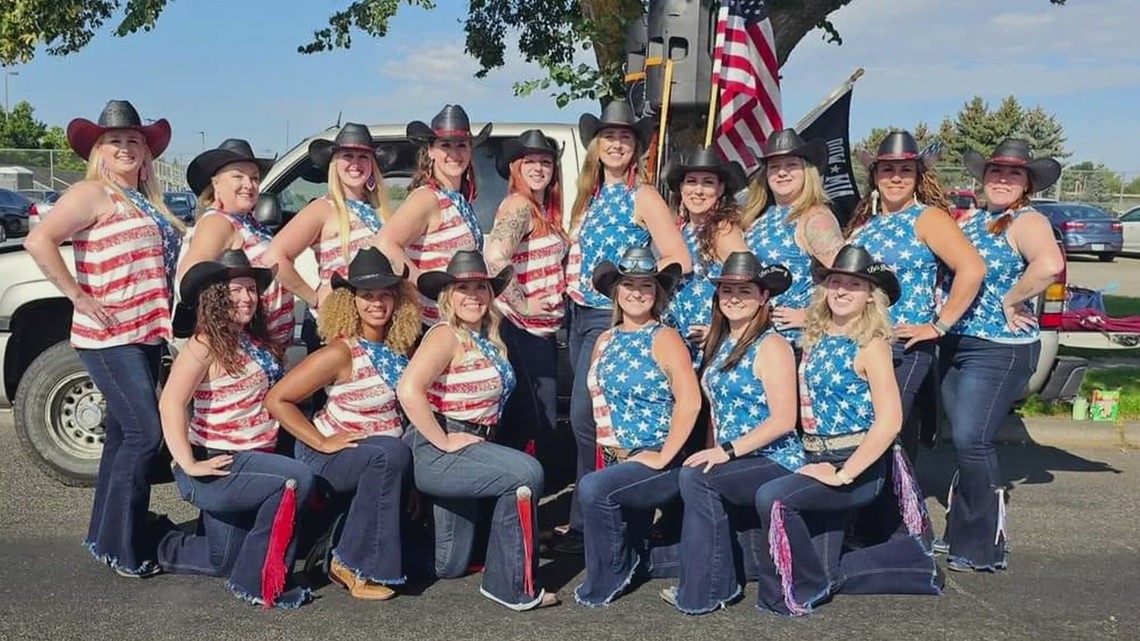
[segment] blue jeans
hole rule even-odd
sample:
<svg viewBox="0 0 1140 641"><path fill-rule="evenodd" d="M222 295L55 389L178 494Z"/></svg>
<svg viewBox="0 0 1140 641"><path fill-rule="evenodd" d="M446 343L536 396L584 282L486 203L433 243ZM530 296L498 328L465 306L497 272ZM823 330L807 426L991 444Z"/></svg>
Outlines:
<svg viewBox="0 0 1140 641"><path fill-rule="evenodd" d="M159 345L125 345L100 349L77 349L78 354L93 382L104 395L107 410L105 418L105 442L100 461L92 512L85 544L95 558L126 574L144 574L154 569L155 548L163 533L147 522L151 487L146 478L162 446L162 433L157 404L156 388L163 346Z"/></svg>
<svg viewBox="0 0 1140 641"><path fill-rule="evenodd" d="M441 578L456 578L467 572L474 542L479 499L492 498L496 499L481 587L483 595L514 610L526 610L536 607L541 601L544 592L535 585L533 590L527 590L526 576L535 577L537 572L537 503L543 492L544 477L540 464L527 454L489 442L481 442L450 453L439 450L413 428L405 436L413 451L416 488L432 498L435 541L435 574ZM532 497L529 531L525 533L519 515L515 490L525 486L531 489ZM528 568L524 546L528 546L532 552Z"/></svg>
<svg viewBox="0 0 1140 641"><path fill-rule="evenodd" d="M682 526L680 562L680 578L676 595L676 608L688 614L701 614L713 611L738 597L746 580L736 568L755 563L755 555L767 553L761 547L764 540L754 528L746 541L737 541L726 505L745 506L752 511L756 490L768 482L787 475L789 471L765 456L746 456L715 466L706 474L701 467L683 467L679 475L680 492L684 502L684 517ZM744 560L743 555L753 557Z"/></svg>
<svg viewBox="0 0 1140 641"><path fill-rule="evenodd" d="M953 335L943 338L941 361L942 388L959 470L951 491L945 539L950 546L950 557L980 569L994 570L1006 568L1006 557L1004 488L993 441L997 431L1015 401L1024 390L1040 355L1040 343L1014 345L997 343L976 337Z"/></svg>
<svg viewBox="0 0 1140 641"><path fill-rule="evenodd" d="M587 384L587 377L595 344L600 334L611 327L613 310L585 307L572 302L569 305L569 358L574 376L571 395L570 418L577 448L576 485L581 482L584 476L596 469L596 425L594 420L592 404ZM571 503L570 524L572 529L582 531L583 525L582 504L574 499Z"/></svg>
<svg viewBox="0 0 1140 641"><path fill-rule="evenodd" d="M510 320L503 320L500 326L501 335L508 349L509 359L517 378L518 384L506 403L498 427L497 442L522 451L532 442L536 451L546 445L556 426L558 358L555 337L540 337L516 326Z"/></svg>
<svg viewBox="0 0 1140 641"><path fill-rule="evenodd" d="M334 557L359 579L389 585L403 584L406 578L402 563L401 531L402 503L405 487L411 476L411 450L401 439L378 434L356 442L357 447L344 449L333 454L324 454L310 448L299 440L296 444L296 458L306 464L338 494L351 494L352 498L339 539L333 552Z"/></svg>
<svg viewBox="0 0 1140 641"><path fill-rule="evenodd" d="M643 556L649 553L640 542L646 537L654 515L654 509L676 499L680 492L678 481L680 470L676 467L654 470L640 463L625 461L587 474L578 485L575 498L582 510L585 548L585 581L575 589L575 597L580 604L590 606L608 605L632 580Z"/></svg>
<svg viewBox="0 0 1140 641"><path fill-rule="evenodd" d="M908 452L913 455L918 443L917 423L908 420L923 382L935 366L936 344L929 341L920 343L909 349L904 349L904 341L896 341L892 346L892 358L902 403L904 433L899 436Z"/></svg>
<svg viewBox="0 0 1140 641"><path fill-rule="evenodd" d="M810 613L813 607L838 592L870 594L940 594L934 558L916 537L900 537L856 550L843 552L843 539L851 510L868 504L878 496L884 485L885 456L848 486L831 487L801 474L791 474L767 483L756 492L755 504L767 536L768 554L761 554L761 570L758 583L758 609L776 614L801 616ZM848 454L844 455L808 455L808 463L823 461L841 464Z"/></svg>
<svg viewBox="0 0 1140 641"><path fill-rule="evenodd" d="M228 576L227 587L237 596L252 603L262 604L262 568L266 564L274 520L288 480L296 480L296 511L293 531L298 533L300 517L314 485L313 472L302 462L280 455L257 451L234 452L227 476L190 477L179 467L174 467L174 478L182 498L202 510L201 535L188 535L180 531L169 533L159 545L158 556L163 569L172 573ZM277 598L276 605L283 608L298 607L308 600L308 591L294 587ZM297 537L293 535L284 559L287 576L293 564ZM222 452L195 447L195 457L201 460Z"/></svg>

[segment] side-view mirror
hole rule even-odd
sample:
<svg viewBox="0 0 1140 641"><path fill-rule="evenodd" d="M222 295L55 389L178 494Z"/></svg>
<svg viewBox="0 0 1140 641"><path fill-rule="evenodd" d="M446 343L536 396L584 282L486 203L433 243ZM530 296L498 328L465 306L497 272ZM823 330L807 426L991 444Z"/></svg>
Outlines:
<svg viewBox="0 0 1140 641"><path fill-rule="evenodd" d="M283 221L281 207L278 198L273 194L261 194L255 207L253 213L256 220L267 227L276 228L281 226Z"/></svg>

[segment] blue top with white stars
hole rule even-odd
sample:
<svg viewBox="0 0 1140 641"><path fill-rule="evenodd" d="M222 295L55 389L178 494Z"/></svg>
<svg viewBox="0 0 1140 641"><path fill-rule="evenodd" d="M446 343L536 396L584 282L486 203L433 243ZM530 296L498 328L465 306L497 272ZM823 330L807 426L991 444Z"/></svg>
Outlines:
<svg viewBox="0 0 1140 641"><path fill-rule="evenodd" d="M772 332L768 330L759 336L746 352L744 357L731 370L723 371L723 366L736 344L736 339L728 338L722 342L709 366L705 369L701 383L710 404L711 418L717 442L722 443L738 439L757 427L771 416L763 383L754 373L754 366L761 344ZM804 451L797 435L791 432L752 452L748 455L765 456L787 469L794 471L805 464Z"/></svg>
<svg viewBox="0 0 1140 641"><path fill-rule="evenodd" d="M805 350L800 367L801 382L810 400L812 412L816 420L815 430L809 432L822 436L837 436L868 431L875 419L869 382L858 375L855 369L855 359L859 351L859 345L850 337L825 335L809 350Z"/></svg>
<svg viewBox="0 0 1140 641"><path fill-rule="evenodd" d="M876 260L884 263L894 270L901 286L901 295L897 303L890 308L891 321L895 324L925 324L934 321L936 309L935 286L938 273L938 260L930 248L917 235L915 223L927 206L916 204L904 210L891 214L878 214L851 235L850 243L863 245Z"/></svg>
<svg viewBox="0 0 1140 641"><path fill-rule="evenodd" d="M692 259L693 271L682 278L675 289L671 300L663 315L662 322L677 329L684 338L688 335L690 326L696 325L708 326L711 322L712 311L711 304L716 285L710 280L719 276L724 265L719 261L710 261L700 253L695 226L689 221L680 230ZM695 344L689 344L691 354L695 360L700 353Z"/></svg>
<svg viewBox="0 0 1140 641"><path fill-rule="evenodd" d="M977 296L969 308L948 333L977 337L1006 344L1031 343L1039 340L1039 330L1035 327L1031 330L1015 332L1008 327L1003 309L1003 297L1023 275L1026 265L1024 258L1010 245L1007 230L995 235L988 231L989 224L1007 213L1015 218L1028 209L1011 212L992 213L979 209L970 213L969 217L959 223L964 234L974 246L986 264L987 272Z"/></svg>
<svg viewBox="0 0 1140 641"><path fill-rule="evenodd" d="M627 248L636 247L648 247L651 239L649 231L635 222L634 213L635 198L638 187L629 187L623 183L610 183L602 185L588 206L574 242L581 255L581 262L576 281L568 282L568 294L578 303L588 307L603 309L612 309L612 301L594 289L592 283L593 272L600 262L607 260L617 264Z"/></svg>
<svg viewBox="0 0 1140 641"><path fill-rule="evenodd" d="M616 327L610 330L612 337L599 355L597 366L598 381L610 406L614 435L621 448L634 449L655 447L664 443L670 427L674 404L674 398L668 378L652 356L653 339L663 326L659 323L651 323L645 327L630 331Z"/></svg>
<svg viewBox="0 0 1140 641"><path fill-rule="evenodd" d="M796 242L795 235L797 224L786 222L791 210L789 206L770 205L745 233L745 242L750 251L764 264L782 264L791 272L792 280L788 290L772 299L773 306L783 306L795 309L805 309L812 300L813 282L811 275L811 257ZM792 343L798 342L802 331L798 328L783 328L777 330Z"/></svg>

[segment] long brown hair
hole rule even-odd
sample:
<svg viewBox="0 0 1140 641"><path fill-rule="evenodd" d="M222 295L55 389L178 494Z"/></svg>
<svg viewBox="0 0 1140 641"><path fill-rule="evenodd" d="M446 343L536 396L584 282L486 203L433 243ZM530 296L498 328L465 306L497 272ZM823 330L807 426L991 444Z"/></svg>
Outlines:
<svg viewBox="0 0 1140 641"><path fill-rule="evenodd" d="M771 313L771 296L766 300L749 323L740 340L733 348L720 371L726 372L736 367L759 337L771 327L770 317ZM712 317L703 352L701 372L711 363L722 344L728 337L730 332L728 320L720 309L719 302L719 292L714 291L712 302ZM768 293L764 288L758 285L761 293Z"/></svg>
<svg viewBox="0 0 1140 641"><path fill-rule="evenodd" d="M417 151L417 167L407 188L409 194L416 189L422 186L426 186L434 190L438 190L442 188L434 174L434 164L429 154L429 146L424 146ZM476 176L474 170L474 147L471 147L471 158L461 180L459 191L468 201L473 203L477 197L477 191Z"/></svg>
<svg viewBox="0 0 1140 641"><path fill-rule="evenodd" d="M699 257L694 257L706 264L717 262L716 243L717 239L726 227L740 225L740 209L737 205L732 195L726 192L717 202L712 210L706 214L703 220L695 226ZM679 192L674 197L673 207L680 213L682 221L691 222L691 216L682 203Z"/></svg>
<svg viewBox="0 0 1140 641"><path fill-rule="evenodd" d="M220 281L209 285L199 294L195 333L205 336L212 360L222 367L225 372L233 377L239 375L242 369L244 352L240 345L240 337L244 330L258 343L270 350L276 360L281 361L285 351L285 346L274 341L268 330L268 326L259 293L255 311L249 325L244 327L233 321L231 315L233 307L229 291L229 281Z"/></svg>
<svg viewBox="0 0 1140 641"><path fill-rule="evenodd" d="M660 321L669 303L669 294L663 287L660 281L654 278L654 282L655 300L650 312L651 317L656 321ZM613 304L611 318L611 327L615 327L621 324L624 319L624 313L619 303L613 298ZM625 276L617 279L612 286L611 296L616 298L616 291L621 282L635 277Z"/></svg>
<svg viewBox="0 0 1140 641"><path fill-rule="evenodd" d="M586 149L586 155L578 178L576 198L572 207L568 232L572 233L576 230L593 198L597 195L604 181L604 169L601 163L597 136L591 140ZM644 152L635 135L633 157L626 169L625 178L625 184L632 189L644 178L644 163L642 155Z"/></svg>
<svg viewBox="0 0 1140 641"><path fill-rule="evenodd" d="M935 207L950 213L953 209L941 186L935 169L926 166L922 160L915 160L917 170L915 196L919 203L927 207ZM860 200L844 231L845 237L849 237L852 233L867 223L870 219L878 214L878 194L876 176L877 162L870 165L868 180L869 184L867 195Z"/></svg>
<svg viewBox="0 0 1140 641"><path fill-rule="evenodd" d="M508 183L508 194L518 194L526 199L531 206L531 237L541 237L553 232L562 233L561 223L562 215L562 196L560 162L556 155L548 154L552 156L554 161L551 181L544 190L543 198L544 202L539 202L534 196L532 190L528 187L521 173L522 156L511 162Z"/></svg>

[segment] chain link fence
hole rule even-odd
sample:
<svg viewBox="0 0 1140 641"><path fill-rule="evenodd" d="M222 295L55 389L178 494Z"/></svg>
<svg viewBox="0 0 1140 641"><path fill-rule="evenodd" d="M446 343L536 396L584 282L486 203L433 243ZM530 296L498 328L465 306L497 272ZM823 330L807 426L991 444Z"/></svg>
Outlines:
<svg viewBox="0 0 1140 641"><path fill-rule="evenodd" d="M63 191L72 184L83 179L86 169L86 162L70 150L16 149L0 149L0 187L23 193L38 200L53 191ZM185 163L167 162L165 157L154 163L154 172L165 191L182 191L187 189L185 178Z"/></svg>

